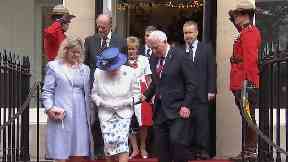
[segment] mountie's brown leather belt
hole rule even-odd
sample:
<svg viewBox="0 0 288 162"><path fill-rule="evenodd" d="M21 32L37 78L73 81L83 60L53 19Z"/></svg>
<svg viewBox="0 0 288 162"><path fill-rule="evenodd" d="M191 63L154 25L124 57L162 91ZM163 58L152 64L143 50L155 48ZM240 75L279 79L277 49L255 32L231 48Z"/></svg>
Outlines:
<svg viewBox="0 0 288 162"><path fill-rule="evenodd" d="M239 64L243 63L243 59L238 57L233 56L231 57L230 58L230 63L233 64Z"/></svg>

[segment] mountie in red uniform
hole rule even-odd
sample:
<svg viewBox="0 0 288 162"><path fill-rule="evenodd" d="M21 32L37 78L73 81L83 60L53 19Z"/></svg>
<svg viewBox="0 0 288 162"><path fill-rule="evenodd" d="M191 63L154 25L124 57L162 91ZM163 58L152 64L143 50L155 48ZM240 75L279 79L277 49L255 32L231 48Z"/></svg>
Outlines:
<svg viewBox="0 0 288 162"><path fill-rule="evenodd" d="M233 47L233 55L230 60L231 64L230 81L230 89L233 91L240 90L242 89L244 80L247 80L251 82L257 88L259 88L259 77L258 58L259 50L261 46L261 36L259 31L257 27L253 25L248 24L240 30L240 34L239 36L235 41Z"/></svg>
<svg viewBox="0 0 288 162"><path fill-rule="evenodd" d="M44 30L44 47L45 53L47 56L48 61L50 61L54 60L57 55L60 45L65 38L65 36L64 31L62 27L61 22L57 21L54 22L54 23Z"/></svg>

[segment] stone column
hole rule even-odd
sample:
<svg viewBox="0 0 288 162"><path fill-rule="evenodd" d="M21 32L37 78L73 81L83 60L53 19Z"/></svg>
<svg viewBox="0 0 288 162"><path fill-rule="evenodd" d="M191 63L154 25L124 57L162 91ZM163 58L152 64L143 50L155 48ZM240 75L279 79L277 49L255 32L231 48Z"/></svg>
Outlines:
<svg viewBox="0 0 288 162"><path fill-rule="evenodd" d="M241 149L241 118L238 109L234 103L234 98L229 88L229 82L230 64L229 59L232 54L232 48L234 39L237 35L237 32L233 25L229 20L228 11L236 6L238 0L218 0L217 7L217 49L218 77L218 90L216 112L217 123L216 128L217 132L216 135L217 156L232 156L240 153Z"/></svg>
<svg viewBox="0 0 288 162"><path fill-rule="evenodd" d="M69 10L70 12L76 16L76 18L72 19L69 30L67 31L68 35L75 35L80 37L83 39L88 36L94 34L95 30L95 0L87 0L83 1L75 0L64 0L63 3Z"/></svg>

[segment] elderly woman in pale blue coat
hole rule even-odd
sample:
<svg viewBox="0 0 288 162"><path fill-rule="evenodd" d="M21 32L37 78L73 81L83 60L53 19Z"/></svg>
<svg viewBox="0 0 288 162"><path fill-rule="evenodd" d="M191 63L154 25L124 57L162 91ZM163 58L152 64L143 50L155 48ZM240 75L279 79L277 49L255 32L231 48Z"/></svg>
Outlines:
<svg viewBox="0 0 288 162"><path fill-rule="evenodd" d="M86 157L91 157L93 152L92 147L93 149L92 136L90 130L90 111L89 107L90 99L90 92L89 81L90 71L88 67L82 63L83 61L83 48L81 40L79 38L67 37L63 42L60 47L58 55L55 61L48 62L42 95L42 101L48 116L47 145L47 153L48 157L53 159L57 162L65 162L66 160L78 162L84 161Z"/></svg>

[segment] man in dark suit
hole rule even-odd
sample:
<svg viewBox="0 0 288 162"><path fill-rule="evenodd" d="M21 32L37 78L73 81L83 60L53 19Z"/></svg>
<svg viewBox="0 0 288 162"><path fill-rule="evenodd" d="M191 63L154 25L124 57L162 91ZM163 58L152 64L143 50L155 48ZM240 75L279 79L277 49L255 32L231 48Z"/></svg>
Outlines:
<svg viewBox="0 0 288 162"><path fill-rule="evenodd" d="M112 25L112 17L108 14L102 14L97 17L96 22L98 32L93 35L86 38L84 46L85 46L85 59L84 63L88 65L89 66L91 71L90 76L91 84L93 83L94 77L94 72L96 68L96 56L100 54L102 50L108 47L115 47L120 49L124 47L126 41L122 38L116 33L111 31ZM96 156L100 157L104 154L103 151L103 140L101 132L99 120L97 111L94 112L92 116L92 131L94 140L95 152ZM92 106L95 107L94 103Z"/></svg>
<svg viewBox="0 0 288 162"><path fill-rule="evenodd" d="M209 155L208 153L210 148L209 145L209 120L208 116L209 114L208 109L209 105L209 101L211 101L215 98L216 90L216 63L215 56L210 45L201 42L197 40L198 32L198 26L196 22L192 21L188 21L183 24L183 29L185 44L185 50L190 62L193 66L190 73L197 78L197 84L198 86L196 96L193 101L193 108L192 121L194 132L192 144L196 149L197 154L196 158L201 159L208 159Z"/></svg>
<svg viewBox="0 0 288 162"><path fill-rule="evenodd" d="M143 55L149 58L150 58L151 54L152 54L152 50L151 49L148 45L147 40L148 42L148 38L150 34L150 33L158 29L154 26L148 26L145 28L145 32L144 39L145 43L144 46L139 49L139 54Z"/></svg>
<svg viewBox="0 0 288 162"><path fill-rule="evenodd" d="M193 95L196 91L195 81L190 73L190 65L189 61L185 56L185 51L177 48L172 48L167 42L167 37L165 33L159 30L151 32L148 41L149 45L152 50L152 54L150 62L152 73L152 82L147 90L142 97L142 100L150 100L155 94L154 127L156 145L158 148L158 152L159 162L187 162L190 157L189 156L188 149L191 132L191 123L190 118L192 109L191 104L193 100Z"/></svg>

